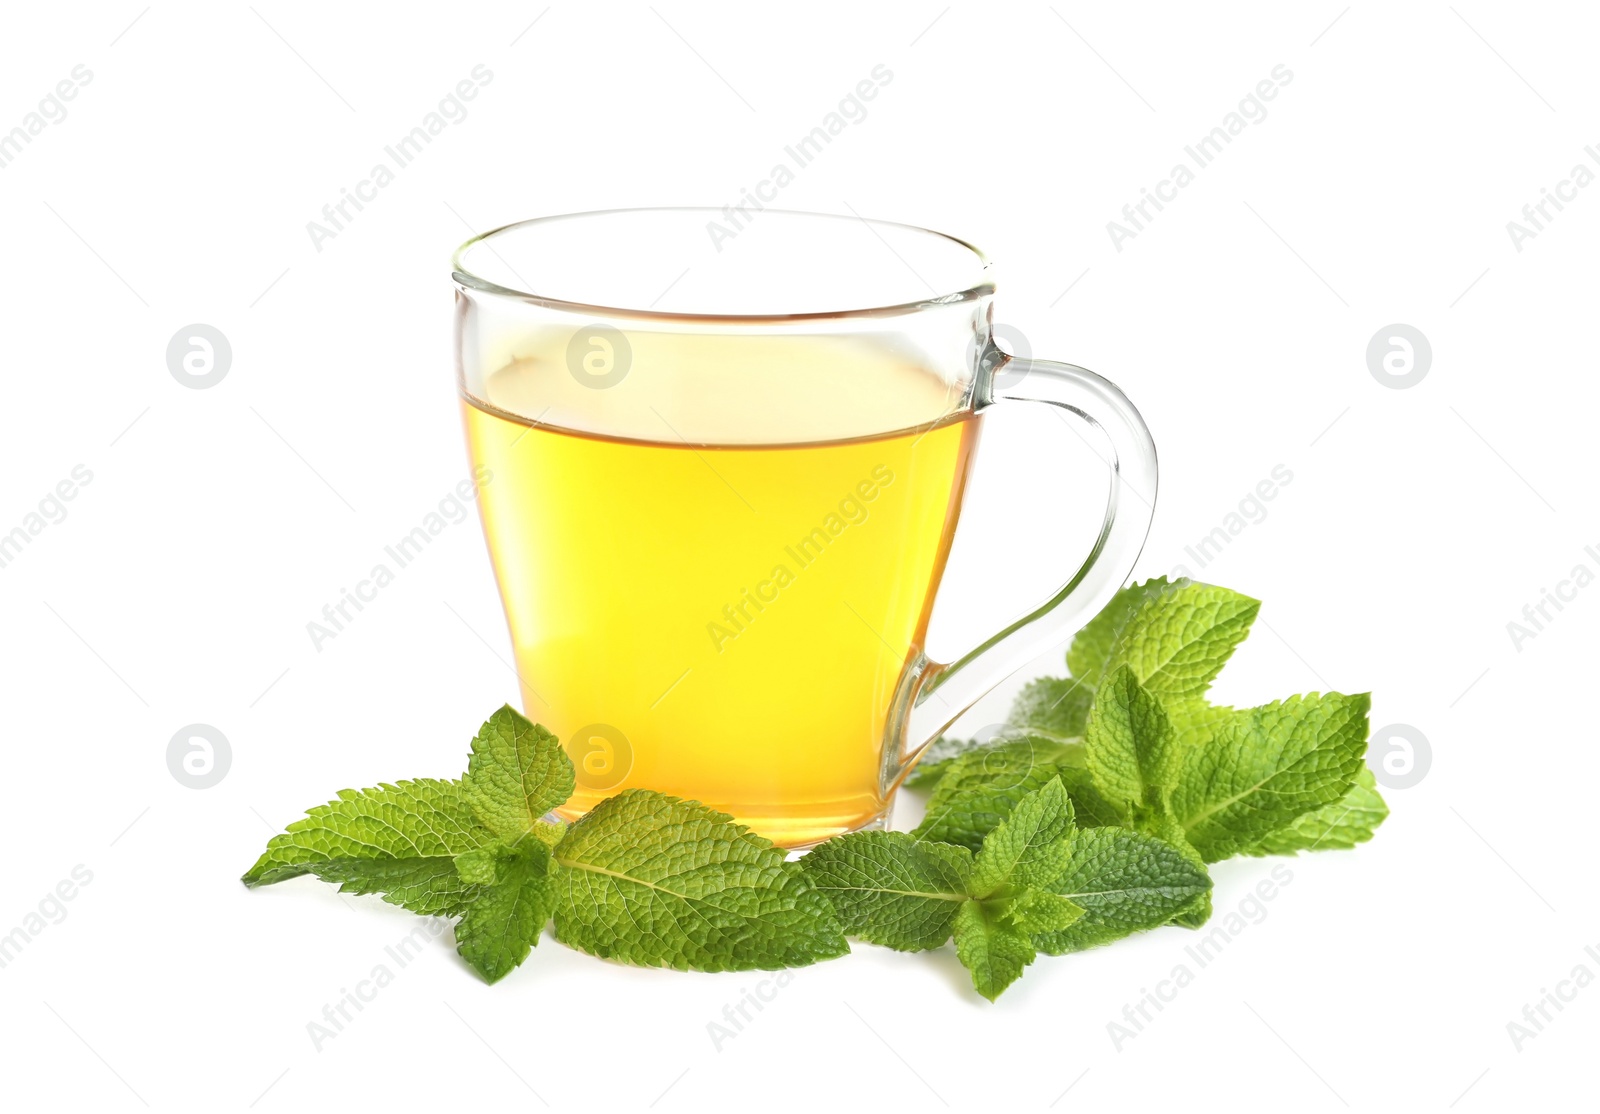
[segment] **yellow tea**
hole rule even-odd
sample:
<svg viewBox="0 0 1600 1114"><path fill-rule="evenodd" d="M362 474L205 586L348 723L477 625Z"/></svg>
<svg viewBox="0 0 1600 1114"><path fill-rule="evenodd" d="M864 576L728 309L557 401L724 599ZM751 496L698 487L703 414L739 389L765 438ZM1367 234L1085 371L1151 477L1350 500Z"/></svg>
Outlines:
<svg viewBox="0 0 1600 1114"><path fill-rule="evenodd" d="M785 846L802 846L864 825L885 810L884 723L902 671L919 650L952 537L978 426L940 377L906 354L868 348L855 338L767 338L741 345L736 338L630 334L623 375L599 389L574 371L565 336L516 355L462 403L472 461L491 473L479 491L480 511L510 626L525 712L560 736L577 768L578 790L562 814L573 819L616 792L637 786L700 800ZM615 360L603 339L592 350Z"/></svg>

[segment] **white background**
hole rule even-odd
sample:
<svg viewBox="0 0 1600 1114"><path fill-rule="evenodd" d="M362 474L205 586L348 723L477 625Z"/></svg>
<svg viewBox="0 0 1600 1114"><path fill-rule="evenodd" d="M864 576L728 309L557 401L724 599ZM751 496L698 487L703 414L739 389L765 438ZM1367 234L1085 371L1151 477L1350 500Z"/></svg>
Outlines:
<svg viewBox="0 0 1600 1114"><path fill-rule="evenodd" d="M1594 671L1600 588L1588 588L1518 649L1506 624L1593 555L1594 253L1600 189L1585 189L1518 253L1505 228L1600 142L1593 69L1596 18L1576 6L1412 5L896 5L557 6L142 5L17 5L4 18L0 131L14 126L79 63L93 80L0 174L5 360L0 533L18 524L79 463L94 479L0 576L6 731L0 933L19 925L78 863L94 877L0 974L6 1101L121 1109L328 1109L355 1102L586 1108L1135 1107L1199 1101L1239 1109L1490 1109L1573 1101L1589 1087L1600 990L1586 989L1518 1052L1506 1026L1600 944L1593 879ZM1195 936L1174 928L1036 966L994 1006L976 998L950 952L908 956L869 947L797 975L737 1038L715 1048L706 1027L764 977L625 970L546 943L502 984L486 988L456 959L447 932L318 1052L305 1028L413 927L411 914L306 881L249 893L236 881L273 832L340 787L457 771L479 719L515 692L504 628L476 520L454 527L320 653L304 628L466 473L451 382L449 252L471 232L532 215L618 206L732 202L880 62L895 79L783 196L784 205L905 220L971 238L1000 264L999 318L1027 332L1035 353L1090 365L1117 380L1147 415L1163 459L1160 506L1139 575L1187 570L1265 600L1261 621L1218 685L1218 699L1245 704L1322 688L1374 692L1374 725L1412 724L1431 741L1432 765L1369 846L1286 861L1293 883L1136 1038L1116 1047L1106 1026L1182 961ZM1024 605L1069 558L1050 540L1069 447L1060 425L1031 473L987 457L972 489L985 529L966 532L950 588L990 628ZM304 228L480 62L494 74L469 111L319 253ZM1105 228L1280 63L1294 75L1268 109L1119 253ZM230 741L234 764L218 786L194 791L168 774L167 740L190 723L214 724ZM167 372L168 338L199 321L228 335L233 366L217 387L192 391ZM1368 372L1367 342L1393 322L1422 329L1434 352L1425 380L1395 391ZM1204 571L1184 554L1281 463L1294 480ZM1241 859L1216 869L1218 913L1236 910L1274 861Z"/></svg>

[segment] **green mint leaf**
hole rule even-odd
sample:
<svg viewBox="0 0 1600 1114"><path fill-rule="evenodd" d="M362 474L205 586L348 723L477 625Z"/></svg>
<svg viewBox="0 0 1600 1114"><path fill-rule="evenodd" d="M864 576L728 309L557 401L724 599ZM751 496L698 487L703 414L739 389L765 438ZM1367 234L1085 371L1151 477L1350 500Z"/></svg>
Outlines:
<svg viewBox="0 0 1600 1114"><path fill-rule="evenodd" d="M1045 677L1032 680L1015 699L1004 734L987 740L950 738L942 736L931 745L904 784L911 788L931 789L954 764L954 760L976 749L998 746L1028 738L1037 740L1036 746L1052 744L1059 748L1057 761L1069 765L1083 765L1082 736L1095 693L1094 687L1074 679Z"/></svg>
<svg viewBox="0 0 1600 1114"><path fill-rule="evenodd" d="M1120 809L1101 795L1088 769L1057 767L1056 771L1066 788L1074 809L1074 823L1080 827L1107 826L1118 826L1126 823Z"/></svg>
<svg viewBox="0 0 1600 1114"><path fill-rule="evenodd" d="M1133 617L1147 601L1174 587L1165 577L1158 577L1142 584L1130 585L1120 590L1112 599L1074 638L1068 650L1066 661L1072 678L1093 690L1101 682L1105 668ZM1182 579L1175 584L1188 583Z"/></svg>
<svg viewBox="0 0 1600 1114"><path fill-rule="evenodd" d="M1206 860L1189 841L1188 834L1182 823L1168 810L1159 815L1147 817L1139 831L1162 842L1183 856L1204 876L1209 879ZM1197 897L1190 905L1173 916L1171 923L1185 928L1199 928L1207 922L1212 914L1212 894L1209 886L1205 892Z"/></svg>
<svg viewBox="0 0 1600 1114"><path fill-rule="evenodd" d="M552 849L559 844L570 826L564 822L541 822L535 826L532 833L533 837L544 843L548 847Z"/></svg>
<svg viewBox="0 0 1600 1114"><path fill-rule="evenodd" d="M1238 715L1235 709L1211 704L1200 698L1164 705L1174 729L1173 750L1180 756L1209 745L1222 725ZM1187 830L1168 814L1158 821L1145 824L1142 830L1180 849L1203 868L1206 860L1189 844ZM1212 912L1212 894L1208 890L1189 908L1174 916L1171 923L1185 928L1199 928L1208 921Z"/></svg>
<svg viewBox="0 0 1600 1114"><path fill-rule="evenodd" d="M970 972L974 986L981 995L992 1001L1022 974L1025 967L1033 961L1037 953L1030 936L1025 932L1008 924L997 912L976 901L969 901L960 906L954 922L953 932L958 959Z"/></svg>
<svg viewBox="0 0 1600 1114"><path fill-rule="evenodd" d="M1064 745L1045 739L1026 737L972 750L952 760L929 799L923 821L911 833L924 841L956 844L977 852L986 836L1005 818L1022 798L1057 777L1073 777L1069 770L1083 765L1081 744Z"/></svg>
<svg viewBox="0 0 1600 1114"><path fill-rule="evenodd" d="M496 880L499 859L503 856L504 850L498 845L476 849L454 857L455 869L462 882L468 885L488 885Z"/></svg>
<svg viewBox="0 0 1600 1114"><path fill-rule="evenodd" d="M1198 929L1208 922L1213 912L1212 895L1208 892L1195 900L1191 906L1175 915L1170 922L1174 926L1192 929Z"/></svg>
<svg viewBox="0 0 1600 1114"><path fill-rule="evenodd" d="M532 831L545 814L567 801L575 787L575 770L556 737L542 726L534 724L508 705L497 710L480 728L472 743L468 771L463 780L465 796L481 822L503 840L515 840Z"/></svg>
<svg viewBox="0 0 1600 1114"><path fill-rule="evenodd" d="M1098 630L1072 666L1074 674L1098 686L1121 665L1128 665L1145 688L1166 701L1174 702L1202 696L1248 631L1259 610L1260 602L1227 589L1180 579L1170 584L1154 582L1124 591L1133 593L1116 613L1115 622ZM1114 604L1091 624L1093 628L1118 604ZM1069 666L1076 656L1069 651Z"/></svg>
<svg viewBox="0 0 1600 1114"><path fill-rule="evenodd" d="M1174 747L1180 754L1209 744L1223 724L1238 716L1238 710L1227 706L1215 705L1202 700L1162 701L1174 731Z"/></svg>
<svg viewBox="0 0 1600 1114"><path fill-rule="evenodd" d="M1065 869L1070 856L1070 840L1073 830L1073 809L1065 788L1059 777L1054 777L1044 785L1023 797L1003 820L986 836L974 862L967 889L972 898L988 898L1005 886L1014 889L1047 886Z"/></svg>
<svg viewBox="0 0 1600 1114"><path fill-rule="evenodd" d="M1072 840L1072 854L1066 870L1050 889L1084 909L1084 915L1069 927L1035 936L1035 944L1046 954L1059 955L1108 943L1133 933L1164 925L1209 896L1212 883L1204 867L1180 850L1157 838L1121 828L1079 828Z"/></svg>
<svg viewBox="0 0 1600 1114"><path fill-rule="evenodd" d="M949 941L958 906L968 898L966 882L972 868L972 854L965 847L920 842L908 833L878 831L850 834L827 840L800 859L800 866L817 890L832 902L845 934L902 951L925 950L938 947Z"/></svg>
<svg viewBox="0 0 1600 1114"><path fill-rule="evenodd" d="M1147 810L1165 814L1167 794L1176 780L1178 756L1174 743L1174 730L1160 701L1141 686L1131 669L1124 664L1109 676L1098 692L1085 734L1088 768L1100 794L1129 816Z"/></svg>
<svg viewBox="0 0 1600 1114"><path fill-rule="evenodd" d="M1255 845L1243 849L1242 853L1250 855L1276 855L1318 850L1349 849L1372 838L1376 829L1388 815L1388 807L1377 790L1375 778L1370 768L1363 764L1348 792L1339 800L1302 816L1285 827L1270 833Z"/></svg>
<svg viewBox="0 0 1600 1114"><path fill-rule="evenodd" d="M1173 815L1182 823L1194 848L1209 862L1215 862L1255 844L1274 831L1346 795L1360 770L1367 743L1369 695L1309 695L1238 712L1222 723L1208 742L1185 751L1171 801Z"/></svg>
<svg viewBox="0 0 1600 1114"><path fill-rule="evenodd" d="M957 757L972 750L988 745L984 740L941 736L929 745L903 783L906 788L931 789Z"/></svg>
<svg viewBox="0 0 1600 1114"><path fill-rule="evenodd" d="M1095 697L1095 685L1080 678L1060 678L1044 677L1030 681L1018 695L1009 714L1008 723L1022 732L1062 742L1081 738Z"/></svg>
<svg viewBox="0 0 1600 1114"><path fill-rule="evenodd" d="M1032 936L1065 930L1084 916L1084 908L1066 897L1041 890L1028 888L1003 901L999 909L1001 919L1017 930Z"/></svg>
<svg viewBox="0 0 1600 1114"><path fill-rule="evenodd" d="M709 971L769 969L806 965L843 954L849 950L833 908L796 863L786 863L784 852L721 813L696 803L644 790L628 790L604 801L569 828L555 850L555 921L557 938L580 951L633 964Z"/></svg>
<svg viewBox="0 0 1600 1114"><path fill-rule="evenodd" d="M551 849L541 840L525 840L516 852L505 853L490 859L490 880L467 906L454 929L459 955L488 982L495 983L525 960L554 912L554 894L550 876Z"/></svg>
<svg viewBox="0 0 1600 1114"><path fill-rule="evenodd" d="M455 914L470 900L474 888L457 873L455 857L492 845L494 836L479 823L466 802L459 782L420 778L360 791L342 790L336 800L309 810L307 815L270 840L263 855L241 880L248 886L266 885L309 873L353 893L382 893L387 901L424 914Z"/></svg>
<svg viewBox="0 0 1600 1114"><path fill-rule="evenodd" d="M385 901L422 915L452 916L465 909L477 892L477 887L461 878L448 858L414 859L347 859L329 860L311 866L308 872L325 882L338 885L341 892L357 894L379 894Z"/></svg>

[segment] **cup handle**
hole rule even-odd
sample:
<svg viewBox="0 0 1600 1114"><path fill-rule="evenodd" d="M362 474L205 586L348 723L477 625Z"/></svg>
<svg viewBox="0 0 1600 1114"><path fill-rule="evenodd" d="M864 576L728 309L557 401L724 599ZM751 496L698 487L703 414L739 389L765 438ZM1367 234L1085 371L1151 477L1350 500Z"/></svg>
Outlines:
<svg viewBox="0 0 1600 1114"><path fill-rule="evenodd" d="M1123 585L1143 547L1153 518L1157 481L1157 455L1149 430L1135 407L1113 383L1089 370L1065 363L1008 356L990 343L980 370L975 411L1016 402L1040 403L1062 409L1071 416L1103 431L1110 443L1109 490L1100 533L1082 565L1042 604L950 664L934 663L920 652L905 673L895 700L904 717L892 716L890 722L905 722L900 753L889 750L885 785L892 789L904 778L928 744L983 695L1051 646L1064 643L1096 614Z"/></svg>

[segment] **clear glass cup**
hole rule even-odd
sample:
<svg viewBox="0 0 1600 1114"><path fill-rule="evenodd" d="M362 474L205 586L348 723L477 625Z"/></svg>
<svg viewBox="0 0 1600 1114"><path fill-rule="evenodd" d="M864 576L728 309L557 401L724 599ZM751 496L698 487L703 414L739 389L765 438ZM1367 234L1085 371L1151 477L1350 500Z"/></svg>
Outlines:
<svg viewBox="0 0 1600 1114"><path fill-rule="evenodd" d="M974 247L948 236L896 223L774 210L642 209L564 215L517 223L470 240L455 256L457 377L484 528L509 626L526 714L559 735L577 767L578 792L562 813L570 820L611 794L639 786L705 802L788 848L881 823L895 789L929 742L988 690L1050 646L1064 642L1120 588L1144 543L1151 503L1123 499L1124 487L1154 493L1157 457L1142 418L1115 385L1080 367L1007 355L994 343L991 265ZM952 662L930 661L923 644L986 413L998 405L1043 404L1102 431L1112 451L1107 500L1094 545L1039 606Z"/></svg>

